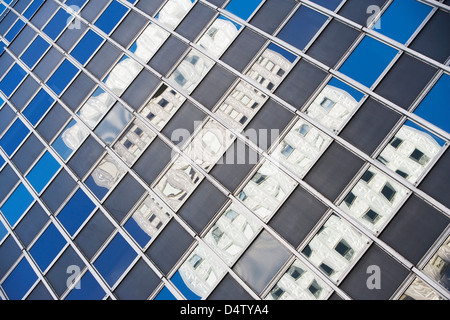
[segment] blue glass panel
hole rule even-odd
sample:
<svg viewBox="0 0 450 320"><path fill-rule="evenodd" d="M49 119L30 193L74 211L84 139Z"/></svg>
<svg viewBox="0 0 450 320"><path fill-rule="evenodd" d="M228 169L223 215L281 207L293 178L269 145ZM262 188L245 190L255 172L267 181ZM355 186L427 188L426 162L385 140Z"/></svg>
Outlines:
<svg viewBox="0 0 450 320"><path fill-rule="evenodd" d="M0 83L0 89L8 98L20 83L25 77L27 73L17 64L15 64L8 72Z"/></svg>
<svg viewBox="0 0 450 320"><path fill-rule="evenodd" d="M0 242L2 241L7 234L8 232L6 228L3 224L3 223L0 222Z"/></svg>
<svg viewBox="0 0 450 320"><path fill-rule="evenodd" d="M72 80L79 71L69 60L65 60L55 72L47 82L47 84L58 96L63 91Z"/></svg>
<svg viewBox="0 0 450 320"><path fill-rule="evenodd" d="M450 111L448 103L450 96L450 76L444 73L443 75L430 91L414 112L414 113L437 126L446 131L450 133Z"/></svg>
<svg viewBox="0 0 450 320"><path fill-rule="evenodd" d="M78 229L92 212L96 206L83 191L84 190L79 189L73 196L58 215L57 218L63 225L69 233L73 236Z"/></svg>
<svg viewBox="0 0 450 320"><path fill-rule="evenodd" d="M352 95L355 100L359 102L364 96L364 94L343 82L335 78L333 78L329 81L328 85L333 86L337 88L339 88L345 91L351 95Z"/></svg>
<svg viewBox="0 0 450 320"><path fill-rule="evenodd" d="M14 25L8 32L5 36L5 39L9 41L10 42L14 41L13 40L22 29L23 28L25 24L22 20L18 20Z"/></svg>
<svg viewBox="0 0 450 320"><path fill-rule="evenodd" d="M37 37L27 49L23 54L20 59L30 68L32 68L50 46L42 37L38 36Z"/></svg>
<svg viewBox="0 0 450 320"><path fill-rule="evenodd" d="M28 135L29 131L27 127L23 123L20 119L17 119L0 140L0 145L7 154L11 156L18 147L25 137Z"/></svg>
<svg viewBox="0 0 450 320"><path fill-rule="evenodd" d="M225 9L230 12L234 14L240 18L244 20L247 20L260 4L263 0L244 0L246 1L238 0L231 0L231 2L227 5Z"/></svg>
<svg viewBox="0 0 450 320"><path fill-rule="evenodd" d="M317 3L317 4L326 8L330 10L334 11L342 1L343 0L312 0L312 2Z"/></svg>
<svg viewBox="0 0 450 320"><path fill-rule="evenodd" d="M304 6L301 6L282 29L277 37L291 44L301 50L303 50L322 26L325 22L328 17L316 11Z"/></svg>
<svg viewBox="0 0 450 320"><path fill-rule="evenodd" d="M156 296L154 300L176 300L176 299L167 287L164 287L157 296Z"/></svg>
<svg viewBox="0 0 450 320"><path fill-rule="evenodd" d="M105 297L105 293L99 284L88 270L83 276L80 281L80 285L79 289L73 289L67 296L65 300L100 300Z"/></svg>
<svg viewBox="0 0 450 320"><path fill-rule="evenodd" d="M91 175L86 179L85 184L94 194L99 200L103 199L103 198L109 190L108 188L100 186L97 184Z"/></svg>
<svg viewBox="0 0 450 320"><path fill-rule="evenodd" d="M66 5L71 6L77 6L81 8L86 2L88 0L67 0L66 3Z"/></svg>
<svg viewBox="0 0 450 320"><path fill-rule="evenodd" d="M431 7L415 0L395 0L391 4L382 16L379 22L378 28L375 28L377 31L393 39L402 43L406 43L420 25L431 11Z"/></svg>
<svg viewBox="0 0 450 320"><path fill-rule="evenodd" d="M25 18L30 19L37 11L41 5L44 1L45 0L34 0L24 13L25 14L23 14Z"/></svg>
<svg viewBox="0 0 450 320"><path fill-rule="evenodd" d="M55 227L52 222L49 226L39 238L29 251L42 271L44 271L54 259L62 249L66 243L65 239L60 233L56 227Z"/></svg>
<svg viewBox="0 0 450 320"><path fill-rule="evenodd" d="M30 183L37 192L40 193L50 180L56 173L60 167L59 163L57 162L49 152L46 152L29 173L28 172L27 178Z"/></svg>
<svg viewBox="0 0 450 320"><path fill-rule="evenodd" d="M95 23L95 25L107 34L109 34L122 18L128 10L125 6L121 4L114 0L102 14Z"/></svg>
<svg viewBox="0 0 450 320"><path fill-rule="evenodd" d="M72 49L71 55L76 59L82 64L84 65L91 56L97 49L103 41L103 38L101 37L93 31L89 30L73 50Z"/></svg>
<svg viewBox="0 0 450 320"><path fill-rule="evenodd" d="M172 277L171 280L172 282L179 290L187 300L200 300L201 298L190 290L186 285L181 276L178 270Z"/></svg>
<svg viewBox="0 0 450 320"><path fill-rule="evenodd" d="M45 90L41 89L37 95L33 99L29 104L23 113L34 127L43 116L50 107L54 101L53 99Z"/></svg>
<svg viewBox="0 0 450 320"><path fill-rule="evenodd" d="M43 30L52 40L55 40L67 25L68 25L69 19L71 16L69 13L62 9L59 9L58 11L53 17Z"/></svg>
<svg viewBox="0 0 450 320"><path fill-rule="evenodd" d="M9 299L14 300L18 300L22 299L32 286L38 278L34 271L28 262L24 257L2 284L2 286L6 293Z"/></svg>
<svg viewBox="0 0 450 320"><path fill-rule="evenodd" d="M33 198L24 185L20 184L3 205L1 209L5 217L12 227L16 223L33 201Z"/></svg>
<svg viewBox="0 0 450 320"><path fill-rule="evenodd" d="M421 131L425 133L435 140L441 147L444 146L445 142L444 140L433 134L424 128L418 125L410 120L406 120L408 121L405 121L404 126L408 126L416 129Z"/></svg>
<svg viewBox="0 0 450 320"><path fill-rule="evenodd" d="M53 143L52 146L64 160L67 160L70 155L72 154L73 150L67 146L68 145L64 142L63 135L66 131L76 124L78 125L76 121L77 120L72 120L67 126L65 129Z"/></svg>
<svg viewBox="0 0 450 320"><path fill-rule="evenodd" d="M138 243L141 247L144 247L150 240L151 239L149 235L142 230L133 218L130 218L124 226L124 227L128 232Z"/></svg>
<svg viewBox="0 0 450 320"><path fill-rule="evenodd" d="M268 46L268 49L272 50L280 54L292 63L297 59L297 56L294 54L272 43Z"/></svg>
<svg viewBox="0 0 450 320"><path fill-rule="evenodd" d="M114 238L108 245L98 258L94 263L94 265L104 278L110 286L113 286L118 279L129 266L137 254L119 233Z"/></svg>
<svg viewBox="0 0 450 320"><path fill-rule="evenodd" d="M383 72L395 56L397 54L397 50L382 43L370 37L366 36L355 49L339 70L343 73L364 85L370 88Z"/></svg>

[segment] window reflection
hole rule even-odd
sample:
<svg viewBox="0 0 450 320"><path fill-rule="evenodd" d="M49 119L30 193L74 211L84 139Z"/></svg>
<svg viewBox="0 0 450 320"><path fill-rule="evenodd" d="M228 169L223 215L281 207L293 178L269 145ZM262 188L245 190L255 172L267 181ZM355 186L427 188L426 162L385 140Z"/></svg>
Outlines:
<svg viewBox="0 0 450 320"><path fill-rule="evenodd" d="M98 87L88 100L84 104L78 112L78 114L83 122L92 129L96 128L95 127L114 103L115 99L109 94L102 89L103 88Z"/></svg>
<svg viewBox="0 0 450 320"><path fill-rule="evenodd" d="M296 186L296 182L284 173L273 164L267 161L265 162L251 178L240 193L238 197L244 204L264 221L268 221L278 208L280 204L282 204Z"/></svg>
<svg viewBox="0 0 450 320"><path fill-rule="evenodd" d="M84 126L80 124L74 119L63 129L62 133L58 137L52 144L53 147L64 160L67 160L72 153L78 148L89 134L89 131Z"/></svg>
<svg viewBox="0 0 450 320"><path fill-rule="evenodd" d="M152 23L146 27L146 28L137 39L130 49L135 55L147 63L160 47L169 36L171 34L166 31L157 25Z"/></svg>
<svg viewBox="0 0 450 320"><path fill-rule="evenodd" d="M129 58L128 56L124 56L114 67L109 73L103 82L110 89L118 96L120 96L134 80L143 68L143 66L134 60Z"/></svg>
<svg viewBox="0 0 450 320"><path fill-rule="evenodd" d="M159 21L167 27L173 30L190 10L192 8L194 0L169 0L159 12L155 17Z"/></svg>
<svg viewBox="0 0 450 320"><path fill-rule="evenodd" d="M195 188L201 182L202 177L187 161L180 157L178 157L165 173L158 183L155 187L155 190L170 207L176 211L189 196Z"/></svg>
<svg viewBox="0 0 450 320"><path fill-rule="evenodd" d="M125 109L122 104L116 103L114 106L108 113L95 130L95 133L107 144L111 144L115 140L117 136L132 119L132 114Z"/></svg>
<svg viewBox="0 0 450 320"><path fill-rule="evenodd" d="M340 205L341 208L352 215L368 228L375 232L379 232L398 208L400 204L406 197L408 190L384 174L371 166L363 175L355 186Z"/></svg>
<svg viewBox="0 0 450 320"><path fill-rule="evenodd" d="M205 236L203 240L208 244L230 267L256 235L260 228L254 219L236 205L232 203L221 215L214 225Z"/></svg>
<svg viewBox="0 0 450 320"><path fill-rule="evenodd" d="M333 213L326 222L316 234L302 252L307 256L310 261L320 269L334 281L336 282L340 280L344 274L349 268L358 255L360 255L367 245L368 238L357 231L349 224Z"/></svg>
<svg viewBox="0 0 450 320"><path fill-rule="evenodd" d="M198 40L198 44L215 57L219 58L222 54L228 47L236 36L240 27L240 26L223 16L219 16L214 22L208 29L204 35Z"/></svg>
<svg viewBox="0 0 450 320"><path fill-rule="evenodd" d="M444 300L440 295L427 284L420 279L421 278L416 278L400 298L400 300Z"/></svg>
<svg viewBox="0 0 450 320"><path fill-rule="evenodd" d="M295 260L294 262L283 275L265 298L267 300L322 300L327 298L332 291L330 287L324 283L321 279L316 276L303 264L299 260Z"/></svg>
<svg viewBox="0 0 450 320"><path fill-rule="evenodd" d="M272 155L274 158L289 169L299 177L303 178L318 159L323 152L330 144L332 139L304 120L300 119L296 123L287 134L279 145L273 150Z"/></svg>
<svg viewBox="0 0 450 320"><path fill-rule="evenodd" d="M408 120L399 130L391 141L380 154L377 159L384 164L390 169L396 172L410 182L415 183L431 162L439 152L444 142L438 138L433 136L423 129Z"/></svg>
<svg viewBox="0 0 450 320"><path fill-rule="evenodd" d="M135 210L132 214L132 217L142 230L146 232L153 239L165 226L168 222L170 218L170 214L159 205L153 198L148 195L142 202Z"/></svg>
<svg viewBox="0 0 450 320"><path fill-rule="evenodd" d="M431 277L441 285L445 289L450 292L450 236L444 242L438 250L423 269L424 272Z"/></svg>

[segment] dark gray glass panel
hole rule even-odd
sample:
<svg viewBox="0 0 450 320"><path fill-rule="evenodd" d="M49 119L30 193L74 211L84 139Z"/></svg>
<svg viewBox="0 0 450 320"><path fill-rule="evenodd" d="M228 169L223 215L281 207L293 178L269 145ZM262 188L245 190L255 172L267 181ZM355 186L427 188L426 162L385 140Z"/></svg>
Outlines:
<svg viewBox="0 0 450 320"><path fill-rule="evenodd" d="M2 244L0 247L0 277L3 277L13 264L18 258L20 256L21 252L20 248L17 245L15 241L12 236L9 236Z"/></svg>
<svg viewBox="0 0 450 320"><path fill-rule="evenodd" d="M8 68L14 63L14 59L8 54L4 54L0 56L0 75L2 76L7 73Z"/></svg>
<svg viewBox="0 0 450 320"><path fill-rule="evenodd" d="M121 222L126 215L141 197L145 190L131 175L127 174L115 189L104 203L104 207L113 215L115 219Z"/></svg>
<svg viewBox="0 0 450 320"><path fill-rule="evenodd" d="M31 23L37 27L37 28L41 29L44 25L50 18L55 11L59 8L58 4L52 1L44 1L43 5L40 8L31 20Z"/></svg>
<svg viewBox="0 0 450 320"><path fill-rule="evenodd" d="M36 75L42 80L45 81L52 72L61 61L62 61L63 57L61 53L56 49L52 47L44 56L36 66L34 70L33 70Z"/></svg>
<svg viewBox="0 0 450 320"><path fill-rule="evenodd" d="M87 5L85 6L81 12L81 16L90 22L92 22L108 4L109 0L99 0L95 1L88 1Z"/></svg>
<svg viewBox="0 0 450 320"><path fill-rule="evenodd" d="M296 108L301 109L305 103L311 96L320 84L325 78L327 74L321 70L304 60L300 60L287 77L275 92L275 94Z"/></svg>
<svg viewBox="0 0 450 320"><path fill-rule="evenodd" d="M356 113L344 129L340 136L342 137L370 156L385 138L387 134L391 131L400 118L400 115L373 99L369 98Z"/></svg>
<svg viewBox="0 0 450 320"><path fill-rule="evenodd" d="M108 42L105 42L98 52L95 55L86 66L87 70L91 72L96 78L101 80L105 74L108 70L121 55L121 51L114 46Z"/></svg>
<svg viewBox="0 0 450 320"><path fill-rule="evenodd" d="M448 31L450 28L450 14L440 10L439 9L418 35L409 47L439 62L444 63L450 55L450 43L448 40Z"/></svg>
<svg viewBox="0 0 450 320"><path fill-rule="evenodd" d="M161 281L159 278L144 261L145 260L140 259L120 284L114 292L120 300L146 300L150 295L156 288Z"/></svg>
<svg viewBox="0 0 450 320"><path fill-rule="evenodd" d="M286 262L290 255L287 249L286 249L266 231L264 230L255 240L240 258L235 265L233 269L242 279L245 282L256 292L259 294L268 284L280 269Z"/></svg>
<svg viewBox="0 0 450 320"><path fill-rule="evenodd" d="M450 209L450 198L448 195L448 183L450 180L450 151L448 148L447 150L433 168L428 174L420 185L419 188L424 191L443 204Z"/></svg>
<svg viewBox="0 0 450 320"><path fill-rule="evenodd" d="M350 295L350 297L356 300L389 300L410 272L402 266L375 244L373 244L367 251L361 259L347 276L341 285L340 288ZM379 289L369 289L366 283L366 279L373 273L368 273L368 271L370 266L378 266L380 269L381 280L381 285Z"/></svg>
<svg viewBox="0 0 450 320"><path fill-rule="evenodd" d="M18 110L23 110L30 98L32 97L39 87L38 83L32 76L28 76L22 84L18 88L10 99L10 100Z"/></svg>
<svg viewBox="0 0 450 320"><path fill-rule="evenodd" d="M235 40L221 58L221 60L237 70L242 72L263 46L266 40L261 36L248 29L244 29Z"/></svg>
<svg viewBox="0 0 450 320"><path fill-rule="evenodd" d="M44 145L40 141L34 134L31 134L24 144L20 147L19 151L15 154L12 160L18 169L23 173L28 170L33 162L34 162L44 149Z"/></svg>
<svg viewBox="0 0 450 320"><path fill-rule="evenodd" d="M358 31L336 20L332 20L308 50L307 53L312 57L333 68L346 52L359 35Z"/></svg>
<svg viewBox="0 0 450 320"><path fill-rule="evenodd" d="M32 39L36 34L36 33L31 27L27 26L24 27L24 28L11 44L8 48L17 56L19 56Z"/></svg>
<svg viewBox="0 0 450 320"><path fill-rule="evenodd" d="M204 113L188 101L184 103L165 127L162 132L175 143L180 146L186 142L182 138L188 138L190 134L192 134L195 128L199 126L205 117ZM182 132L182 137L178 136Z"/></svg>
<svg viewBox="0 0 450 320"><path fill-rule="evenodd" d="M332 10L334 11L342 1L343 0L313 0L311 1L330 10Z"/></svg>
<svg viewBox="0 0 450 320"><path fill-rule="evenodd" d="M341 15L347 18L356 22L361 25L365 26L367 25L367 21L374 12L367 13L368 7L372 5L378 6L378 7L382 8L387 1L388 0L348 0L342 8L337 12Z"/></svg>
<svg viewBox="0 0 450 320"><path fill-rule="evenodd" d="M0 33L1 35L5 35L7 32L7 31L13 24L17 19L17 16L13 11L9 11L0 23Z"/></svg>
<svg viewBox="0 0 450 320"><path fill-rule="evenodd" d="M36 203L31 208L20 222L15 229L15 232L25 247L28 247L32 241L47 222L49 218L48 217L44 210L40 205Z"/></svg>
<svg viewBox="0 0 450 320"><path fill-rule="evenodd" d="M268 149L293 118L295 116L290 112L271 99L267 101L245 129L245 135L254 143L264 150Z"/></svg>
<svg viewBox="0 0 450 320"><path fill-rule="evenodd" d="M194 6L176 29L175 31L182 36L186 38L191 41L194 41L197 37L211 20L215 14L215 12L206 6L200 3L196 3Z"/></svg>
<svg viewBox="0 0 450 320"><path fill-rule="evenodd" d="M181 226L176 220L172 219L164 229L158 236L146 252L147 256L159 267L164 274L167 274L181 257L192 243L193 239Z"/></svg>
<svg viewBox="0 0 450 320"><path fill-rule="evenodd" d="M362 160L352 153L336 143L332 143L331 145L306 176L304 180L314 188L330 200L334 201L361 168L364 163Z"/></svg>
<svg viewBox="0 0 450 320"><path fill-rule="evenodd" d="M39 283L33 290L30 294L31 295L27 296L26 300L37 300L41 301L46 300L54 300L52 296L46 287L42 282L39 282Z"/></svg>
<svg viewBox="0 0 450 320"><path fill-rule="evenodd" d="M252 296L230 275L228 273L224 278L209 296L207 299L210 300L253 300Z"/></svg>
<svg viewBox="0 0 450 320"><path fill-rule="evenodd" d="M82 271L85 266L83 262L73 248L69 246L63 254L58 259L45 276L59 297L67 290L67 283L68 279L73 273L69 267L72 266L78 266Z"/></svg>
<svg viewBox="0 0 450 320"><path fill-rule="evenodd" d="M91 136L89 136L76 152L67 165L81 178L85 176L89 170L99 158L102 154L104 150L102 146Z"/></svg>
<svg viewBox="0 0 450 320"><path fill-rule="evenodd" d="M225 2L227 2L227 0L208 0L208 2L215 5L219 7L222 7Z"/></svg>
<svg viewBox="0 0 450 320"><path fill-rule="evenodd" d="M57 102L51 109L44 119L41 122L37 128L37 130L46 141L50 142L55 136L61 128L64 123L68 120L70 116L68 112Z"/></svg>
<svg viewBox="0 0 450 320"><path fill-rule="evenodd" d="M136 5L136 7L148 14L148 15L153 16L161 5L166 0L154 0L152 1L139 1Z"/></svg>
<svg viewBox="0 0 450 320"><path fill-rule="evenodd" d="M105 216L100 210L98 210L74 240L75 242L82 251L89 261L95 254L115 229L114 226Z"/></svg>
<svg viewBox="0 0 450 320"><path fill-rule="evenodd" d="M80 21L79 27L70 29L66 29L58 39L56 42L61 48L68 52L82 36L87 28L85 24L81 22Z"/></svg>
<svg viewBox="0 0 450 320"><path fill-rule="evenodd" d="M0 136L15 118L15 113L10 107L5 105L1 110L0 108Z"/></svg>
<svg viewBox="0 0 450 320"><path fill-rule="evenodd" d="M4 200L7 195L19 180L18 176L16 175L14 171L8 163L0 172L0 201Z"/></svg>
<svg viewBox="0 0 450 320"><path fill-rule="evenodd" d="M236 140L210 172L212 176L216 178L220 183L230 191L234 192L238 186L248 174L259 160L259 155L252 149L239 140Z"/></svg>
<svg viewBox="0 0 450 320"><path fill-rule="evenodd" d="M131 10L130 12L113 33L112 32L111 38L116 41L121 45L127 49L131 42L139 32L146 23L147 19L141 15Z"/></svg>
<svg viewBox="0 0 450 320"><path fill-rule="evenodd" d="M404 53L375 89L375 92L379 94L405 109L409 109L410 106L432 78L437 70L429 65L414 58Z"/></svg>
<svg viewBox="0 0 450 320"><path fill-rule="evenodd" d="M140 108L150 95L156 88L160 82L159 78L158 78L145 69L144 68L141 72L132 83L124 93L121 98L136 110Z"/></svg>
<svg viewBox="0 0 450 320"><path fill-rule="evenodd" d="M20 0L15 3L17 4L14 4L14 9L20 13L22 13L24 10L33 0Z"/></svg>
<svg viewBox="0 0 450 320"><path fill-rule="evenodd" d="M61 99L73 112L78 109L89 94L95 87L95 82L82 71L71 84L62 96Z"/></svg>
<svg viewBox="0 0 450 320"><path fill-rule="evenodd" d="M268 33L273 34L281 24L289 13L294 7L296 5L296 1L292 0L268 0L258 11L249 23Z"/></svg>
<svg viewBox="0 0 450 320"><path fill-rule="evenodd" d="M380 238L411 262L417 264L448 225L450 221L450 219L426 203L415 195L412 195L381 234Z"/></svg>
<svg viewBox="0 0 450 320"><path fill-rule="evenodd" d="M142 155L133 167L133 170L150 186L161 172L170 160L172 151L160 138L156 138L150 145L146 151Z"/></svg>
<svg viewBox="0 0 450 320"><path fill-rule="evenodd" d="M215 65L206 76L203 80L194 91L191 96L204 106L211 110L230 87L232 85L236 78L234 75L219 66Z"/></svg>
<svg viewBox="0 0 450 320"><path fill-rule="evenodd" d="M59 207L61 206L62 202L66 199L76 186L76 183L65 170L62 170L56 177L46 190L41 197L47 206L51 211L56 212Z"/></svg>
<svg viewBox="0 0 450 320"><path fill-rule="evenodd" d="M226 201L227 197L222 193L207 180L203 180L179 211L178 213L199 235L201 232Z"/></svg>
<svg viewBox="0 0 450 320"><path fill-rule="evenodd" d="M277 212L270 222L269 225L273 227L278 233L295 247L298 247L322 217L328 208L313 196L301 187L297 187Z"/></svg>
<svg viewBox="0 0 450 320"><path fill-rule="evenodd" d="M163 45L153 57L148 64L157 71L163 75L167 75L167 74L172 68L186 50L187 50L188 46L180 40L173 36L170 36Z"/></svg>

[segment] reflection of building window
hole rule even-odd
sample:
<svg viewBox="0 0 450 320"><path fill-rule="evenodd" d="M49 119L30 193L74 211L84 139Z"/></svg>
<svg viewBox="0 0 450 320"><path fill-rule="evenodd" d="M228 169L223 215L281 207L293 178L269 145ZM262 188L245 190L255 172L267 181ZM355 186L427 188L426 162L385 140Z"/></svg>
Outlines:
<svg viewBox="0 0 450 320"><path fill-rule="evenodd" d="M194 268L195 269L200 265L203 260L203 258L196 254L194 254L189 260L189 261Z"/></svg>
<svg viewBox="0 0 450 320"><path fill-rule="evenodd" d="M424 153L417 149L415 149L411 154L409 157L411 159L417 162L422 165L424 165L429 161L429 157L424 154Z"/></svg>
<svg viewBox="0 0 450 320"><path fill-rule="evenodd" d="M258 172L257 173L253 174L255 175L250 179L254 182L259 185L260 184L266 180L267 179L267 175L262 174Z"/></svg>
<svg viewBox="0 0 450 320"><path fill-rule="evenodd" d="M305 256L309 258L311 255L312 251L310 246L308 244L302 251L302 252Z"/></svg>
<svg viewBox="0 0 450 320"><path fill-rule="evenodd" d="M384 157L380 155L377 159L382 163L386 165L390 162L384 158Z"/></svg>
<svg viewBox="0 0 450 320"><path fill-rule="evenodd" d="M395 172L401 176L406 179L406 177L407 179L409 175L403 171L398 169L395 171Z"/></svg>
<svg viewBox="0 0 450 320"><path fill-rule="evenodd" d="M278 286L276 284L275 286L271 291L271 296L276 300L277 300L283 295L285 291Z"/></svg>
<svg viewBox="0 0 450 320"><path fill-rule="evenodd" d="M356 198L356 197L351 191L346 197L344 200L344 201L349 208L350 208Z"/></svg>
<svg viewBox="0 0 450 320"><path fill-rule="evenodd" d="M334 270L326 264L325 263L321 263L319 267L319 268L329 276L331 276L334 272Z"/></svg>
<svg viewBox="0 0 450 320"><path fill-rule="evenodd" d="M388 182L387 182L381 191L381 192L386 199L390 201L392 201L393 198L396 192L392 185Z"/></svg>
<svg viewBox="0 0 450 320"><path fill-rule="evenodd" d="M299 132L302 136L306 136L306 134L310 131L311 127L310 125L306 124L302 124L302 125L299 130Z"/></svg>
<svg viewBox="0 0 450 320"><path fill-rule="evenodd" d="M378 221L380 217L376 212L371 209L370 209L364 214L363 218L373 224L374 224Z"/></svg>
<svg viewBox="0 0 450 320"><path fill-rule="evenodd" d="M287 158L291 155L294 150L294 148L288 144L284 142L283 142L284 144L283 148L281 152L281 153Z"/></svg>
<svg viewBox="0 0 450 320"><path fill-rule="evenodd" d="M327 112L331 110L331 109L335 104L335 102L330 99L325 97L320 104Z"/></svg>
<svg viewBox="0 0 450 320"><path fill-rule="evenodd" d="M322 290L322 287L318 284L316 280L313 280L313 281L309 287L308 288L309 291L317 298L318 298Z"/></svg>
<svg viewBox="0 0 450 320"><path fill-rule="evenodd" d="M297 280L303 275L305 271L302 269L296 266L292 265L287 272L293 279Z"/></svg>
<svg viewBox="0 0 450 320"><path fill-rule="evenodd" d="M396 137L396 138L393 139L390 144L396 149L398 148L403 141L402 139Z"/></svg>
<svg viewBox="0 0 450 320"><path fill-rule="evenodd" d="M346 259L349 261L350 261L354 253L354 251L348 243L343 239L336 245L335 250Z"/></svg>
<svg viewBox="0 0 450 320"><path fill-rule="evenodd" d="M362 175L361 180L365 181L367 183L372 179L375 174L372 172L368 170Z"/></svg>

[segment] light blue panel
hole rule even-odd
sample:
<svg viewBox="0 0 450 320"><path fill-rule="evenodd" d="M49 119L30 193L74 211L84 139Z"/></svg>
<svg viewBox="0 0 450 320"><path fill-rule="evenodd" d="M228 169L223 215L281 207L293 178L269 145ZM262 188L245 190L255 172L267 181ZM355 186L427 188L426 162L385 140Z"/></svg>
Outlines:
<svg viewBox="0 0 450 320"><path fill-rule="evenodd" d="M227 5L225 9L230 12L242 19L247 20L260 4L263 0L244 0L246 1L238 0L231 0L231 2Z"/></svg>
<svg viewBox="0 0 450 320"><path fill-rule="evenodd" d="M27 208L32 204L33 198L24 185L20 184L3 205L1 208L1 210L11 226L14 226L19 219L23 214Z"/></svg>
<svg viewBox="0 0 450 320"><path fill-rule="evenodd" d="M32 170L28 173L27 178L30 183L39 194L42 190L56 173L60 166L60 165L53 157L49 152L46 152L41 158L35 165Z"/></svg>

